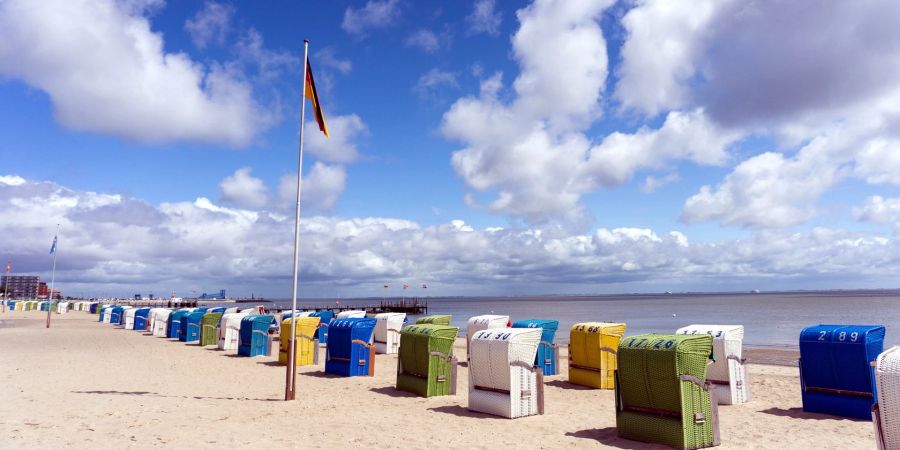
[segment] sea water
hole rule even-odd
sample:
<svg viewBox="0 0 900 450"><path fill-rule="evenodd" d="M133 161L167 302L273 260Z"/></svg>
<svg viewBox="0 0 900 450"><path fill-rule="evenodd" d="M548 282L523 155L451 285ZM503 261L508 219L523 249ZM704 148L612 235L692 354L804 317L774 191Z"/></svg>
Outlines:
<svg viewBox="0 0 900 450"><path fill-rule="evenodd" d="M460 297L446 298L434 297L419 300L428 303L428 314L451 314L453 323L464 333L468 317L485 314L509 315L512 321L527 319L554 319L560 321L557 342L567 343L569 330L574 323L590 321L623 322L627 324L627 335L646 333L672 333L679 328L691 324L739 324L745 327L745 344L753 346L796 348L800 331L807 326L818 324L874 324L887 326L885 347L900 344L900 291L829 291L822 292L694 294L504 297ZM381 298L341 299L339 305L332 299L303 300L297 303L300 309L327 306L353 307L378 305ZM288 309L290 304L282 299L273 304ZM416 316L410 316L410 321L414 321Z"/></svg>

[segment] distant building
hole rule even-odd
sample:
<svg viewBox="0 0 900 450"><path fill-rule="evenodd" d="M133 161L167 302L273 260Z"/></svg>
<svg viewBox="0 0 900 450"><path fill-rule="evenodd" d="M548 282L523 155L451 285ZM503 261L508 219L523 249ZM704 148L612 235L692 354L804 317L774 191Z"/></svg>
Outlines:
<svg viewBox="0 0 900 450"><path fill-rule="evenodd" d="M49 289L46 283L45 282L41 282L39 283L38 292L38 298L48 298L49 294Z"/></svg>
<svg viewBox="0 0 900 450"><path fill-rule="evenodd" d="M21 275L2 275L0 278L0 292L8 292L10 298L38 298L41 283L39 276Z"/></svg>
<svg viewBox="0 0 900 450"><path fill-rule="evenodd" d="M197 298L202 299L225 299L226 297L226 291L223 289L221 289L218 294L210 294L204 293L202 294Z"/></svg>

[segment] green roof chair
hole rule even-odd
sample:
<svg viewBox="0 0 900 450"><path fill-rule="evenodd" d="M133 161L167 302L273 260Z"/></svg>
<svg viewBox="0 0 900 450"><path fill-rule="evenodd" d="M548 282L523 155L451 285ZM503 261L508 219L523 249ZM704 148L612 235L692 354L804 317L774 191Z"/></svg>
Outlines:
<svg viewBox="0 0 900 450"><path fill-rule="evenodd" d="M450 325L452 317L451 315L430 315L421 317L416 320L416 324L427 324L446 325Z"/></svg>
<svg viewBox="0 0 900 450"><path fill-rule="evenodd" d="M454 343L458 333L458 327L446 325L426 324L415 324L402 327L398 360L397 389L428 397L444 395L456 395L456 381L457 360L452 353Z"/></svg>

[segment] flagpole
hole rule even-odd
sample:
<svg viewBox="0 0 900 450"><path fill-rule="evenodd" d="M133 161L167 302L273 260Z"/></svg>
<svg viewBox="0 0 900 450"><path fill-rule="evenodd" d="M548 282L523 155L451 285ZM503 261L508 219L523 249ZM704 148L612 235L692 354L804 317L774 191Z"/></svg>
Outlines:
<svg viewBox="0 0 900 450"><path fill-rule="evenodd" d="M296 331L297 319L296 315L299 268L299 229L301 210L302 174L303 152L303 136L305 117L306 92L308 72L308 52L309 40L304 40L303 77L301 96L301 106L298 166L296 193L296 209L294 237L293 269L291 323L291 329L285 389L285 401L295 400L296 378ZM319 348L315 346L314 351L318 352Z"/></svg>
<svg viewBox="0 0 900 450"><path fill-rule="evenodd" d="M6 267L6 281L4 284L5 289L3 302L2 303L2 310L5 314L6 310L6 307L8 299L8 285L10 281L10 271L11 263L9 260Z"/></svg>
<svg viewBox="0 0 900 450"><path fill-rule="evenodd" d="M52 272L50 289L48 297L48 306L46 322L46 328L50 328L51 316L52 302L55 279L55 270L57 258L58 250L58 240L60 224L57 224L57 229L56 234L54 239L53 254L54 255L53 262L53 268Z"/></svg>

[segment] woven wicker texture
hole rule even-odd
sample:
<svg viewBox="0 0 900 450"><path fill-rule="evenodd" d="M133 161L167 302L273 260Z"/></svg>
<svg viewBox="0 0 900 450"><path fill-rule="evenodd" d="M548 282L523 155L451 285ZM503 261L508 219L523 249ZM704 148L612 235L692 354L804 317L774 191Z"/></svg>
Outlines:
<svg viewBox="0 0 900 450"><path fill-rule="evenodd" d="M479 331L487 329L506 328L509 322L509 316L501 315L481 315L469 318L467 322L467 359L468 355L472 336Z"/></svg>
<svg viewBox="0 0 900 450"><path fill-rule="evenodd" d="M541 368L545 376L557 375L558 371L557 367L558 363L558 346L554 343L555 337L558 327L558 321L554 320L529 319L517 321L512 324L512 328L542 328L541 343L538 348L534 365Z"/></svg>
<svg viewBox="0 0 900 450"><path fill-rule="evenodd" d="M374 332L374 341L376 353L381 354L394 354L398 352L400 343L400 331L406 319L406 313L381 313L374 315L377 322Z"/></svg>
<svg viewBox="0 0 900 450"><path fill-rule="evenodd" d="M425 324L446 325L450 325L452 317L451 315L430 315L426 316L423 316L417 319L415 323L418 324Z"/></svg>
<svg viewBox="0 0 900 450"><path fill-rule="evenodd" d="M614 372L617 366L616 349L626 329L626 325L622 323L585 322L573 325L570 331L569 354L569 382L585 386L604 389L614 389Z"/></svg>
<svg viewBox="0 0 900 450"><path fill-rule="evenodd" d="M200 325L200 335L199 344L202 346L206 346L217 345L218 339L218 330L223 314L222 312L207 312L202 317Z"/></svg>
<svg viewBox="0 0 900 450"><path fill-rule="evenodd" d="M426 324L405 325L401 330L401 339L398 354L398 366L397 389L417 394L426 397L451 394L452 372L452 364L450 360L452 356L453 344L458 333L458 327L445 325ZM444 356L433 354L438 353Z"/></svg>
<svg viewBox="0 0 900 450"><path fill-rule="evenodd" d="M373 353L370 349L376 320L372 318L337 318L329 326L329 338L326 351L325 372L337 375L348 376L363 376L371 374L370 369L374 363L371 359Z"/></svg>
<svg viewBox="0 0 900 450"><path fill-rule="evenodd" d="M268 356L270 349L270 336L267 331L276 321L274 315L247 315L241 319L239 335L240 339L238 347L238 355L245 356Z"/></svg>
<svg viewBox="0 0 900 450"><path fill-rule="evenodd" d="M190 313L182 318L182 323L181 327L182 331L179 337L179 341L191 343L200 341L201 323L203 318L206 313L206 310L202 308L198 308L198 309Z"/></svg>
<svg viewBox="0 0 900 450"><path fill-rule="evenodd" d="M320 322L320 317L301 317L299 316L295 318L289 318L283 321L280 328L279 349L279 357L278 359L280 364L287 364L290 351L290 335L293 321L297 321L296 329L295 350L295 358L297 366L314 365L315 354L318 350L314 337L316 331Z"/></svg>
<svg viewBox="0 0 900 450"><path fill-rule="evenodd" d="M619 436L638 441L659 443L686 449L708 447L716 444L717 428L717 414L711 401L710 392L692 381L683 380L681 376L689 376L701 383L705 382L707 362L712 355L712 337L708 335L681 335L647 334L625 338L618 348L618 365L616 393L617 409L617 428Z"/></svg>
<svg viewBox="0 0 900 450"><path fill-rule="evenodd" d="M737 325L713 325L695 324L678 329L675 334L707 334L713 336L713 347L714 363L707 368L707 380L715 383L716 397L719 404L739 404L749 401L749 382L747 376L747 371L742 358L742 343L744 332L743 326Z"/></svg>
<svg viewBox="0 0 900 450"><path fill-rule="evenodd" d="M866 419L871 418L871 409L876 400L874 369L871 364L883 350L885 327L878 325L816 325L804 329L800 334L800 366L802 401L804 411L821 413L839 416Z"/></svg>
<svg viewBox="0 0 900 450"><path fill-rule="evenodd" d="M151 312L151 319L150 330L153 336L162 337L166 337L168 321L172 311L168 309L154 308Z"/></svg>
<svg viewBox="0 0 900 450"><path fill-rule="evenodd" d="M246 312L242 312L240 313L227 313L223 315L219 329L218 348L224 350L237 350L239 343L239 332L242 319L250 314Z"/></svg>
<svg viewBox="0 0 900 450"><path fill-rule="evenodd" d="M880 354L877 359L875 374L878 391L878 396L880 427L879 426L881 448L888 450L900 450L900 346L895 346Z"/></svg>
<svg viewBox="0 0 900 450"><path fill-rule="evenodd" d="M470 349L469 374L469 410L477 411L512 418L538 414L536 374L533 365L534 358L541 339L541 330L534 328L504 328L481 330L473 335Z"/></svg>

